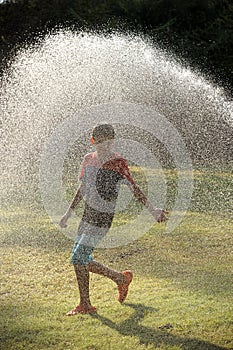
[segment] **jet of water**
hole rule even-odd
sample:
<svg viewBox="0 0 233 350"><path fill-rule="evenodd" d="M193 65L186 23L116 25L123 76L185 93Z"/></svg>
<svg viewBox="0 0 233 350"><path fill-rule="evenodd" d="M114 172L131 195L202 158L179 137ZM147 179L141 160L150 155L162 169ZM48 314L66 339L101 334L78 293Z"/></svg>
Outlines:
<svg viewBox="0 0 233 350"><path fill-rule="evenodd" d="M180 133L194 162L200 162L230 163L232 155L232 102L228 100L221 88L213 85L198 73L184 67L168 54L141 37L129 35L112 34L108 36L86 33L74 33L70 31L61 30L47 36L35 45L21 48L1 79L1 116L2 132L1 141L2 193L8 197L15 193L15 188L26 187L29 194L31 184L38 183L38 170L42 147L57 125L72 115L91 106L107 103L127 103L143 105L151 108L167 118ZM111 117L114 124L115 110Z"/></svg>

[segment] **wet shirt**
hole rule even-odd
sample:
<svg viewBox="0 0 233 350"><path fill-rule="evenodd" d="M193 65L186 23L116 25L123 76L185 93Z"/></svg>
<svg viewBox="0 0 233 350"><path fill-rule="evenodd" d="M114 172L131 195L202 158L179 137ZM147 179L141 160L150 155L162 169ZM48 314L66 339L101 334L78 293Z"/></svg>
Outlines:
<svg viewBox="0 0 233 350"><path fill-rule="evenodd" d="M109 160L102 164L100 162L97 157L97 153L93 152L86 155L83 162L80 176L80 180L85 183L85 193L84 197L85 203L85 207L82 219L79 228L79 233L94 234L105 234L111 226L115 210L116 202L121 184L134 183L134 181L131 176L126 160L117 154L113 154Z"/></svg>

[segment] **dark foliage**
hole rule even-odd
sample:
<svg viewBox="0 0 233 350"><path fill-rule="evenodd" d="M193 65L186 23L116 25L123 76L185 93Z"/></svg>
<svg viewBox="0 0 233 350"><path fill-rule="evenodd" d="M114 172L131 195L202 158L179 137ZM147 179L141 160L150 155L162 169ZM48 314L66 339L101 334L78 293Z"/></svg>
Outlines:
<svg viewBox="0 0 233 350"><path fill-rule="evenodd" d="M67 27L76 29L97 30L103 29L107 31L111 31L116 29L121 31L130 30L142 32L176 54L194 67L197 67L230 90L233 90L233 5L232 0L101 0L5 0L0 6L0 37L2 66L24 41L29 42L58 26Z"/></svg>

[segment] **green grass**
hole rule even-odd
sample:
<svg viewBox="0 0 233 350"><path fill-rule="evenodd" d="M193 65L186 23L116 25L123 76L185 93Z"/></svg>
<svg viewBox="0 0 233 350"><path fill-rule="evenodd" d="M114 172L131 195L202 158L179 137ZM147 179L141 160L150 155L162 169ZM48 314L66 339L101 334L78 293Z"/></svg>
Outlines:
<svg viewBox="0 0 233 350"><path fill-rule="evenodd" d="M34 349L40 350L113 349L165 349L169 350L188 349L233 349L233 294L232 290L233 242L233 222L230 217L229 185L232 178L229 173L195 172L195 189L190 209L180 226L170 234L166 233L164 224L154 226L141 239L121 248L95 250L95 258L113 268L121 270L127 267L133 270L135 276L126 302L121 306L117 301L117 289L113 282L97 275L91 275L91 300L98 309L97 315L79 315L69 318L64 316L78 301L78 292L74 273L69 261L72 242L57 230L42 211L31 211L29 207L17 206L2 210L2 230L0 234L1 251L0 332L0 348L6 350ZM173 189L177 174L167 171L168 185ZM126 215L120 224L127 220ZM173 200L171 195L169 203Z"/></svg>

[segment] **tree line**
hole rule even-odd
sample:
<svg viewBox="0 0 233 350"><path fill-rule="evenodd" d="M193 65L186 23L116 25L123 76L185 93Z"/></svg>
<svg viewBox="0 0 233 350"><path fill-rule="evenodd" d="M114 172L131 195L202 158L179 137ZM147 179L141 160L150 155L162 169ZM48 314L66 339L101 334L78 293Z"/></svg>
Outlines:
<svg viewBox="0 0 233 350"><path fill-rule="evenodd" d="M32 42L57 27L64 27L76 30L91 30L111 32L115 30L139 32L148 36L153 41L157 42L164 48L168 49L189 64L199 69L212 78L212 80L222 84L226 88L233 92L233 0L101 0L4 0L0 5L0 38L2 67L24 42Z"/></svg>

